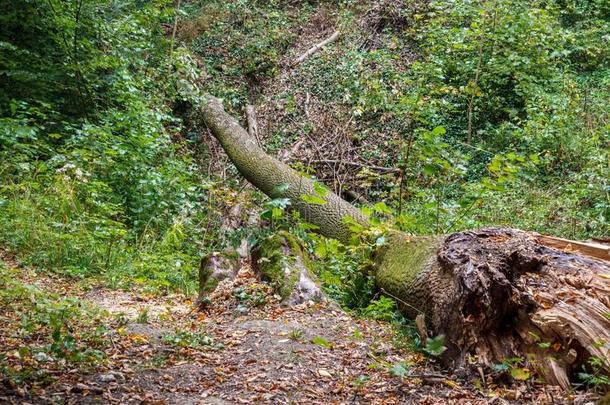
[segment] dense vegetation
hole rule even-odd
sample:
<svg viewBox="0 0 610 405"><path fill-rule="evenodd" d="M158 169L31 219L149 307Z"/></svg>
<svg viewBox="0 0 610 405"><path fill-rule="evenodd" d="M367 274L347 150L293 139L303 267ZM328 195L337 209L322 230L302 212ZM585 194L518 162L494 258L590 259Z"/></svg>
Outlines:
<svg viewBox="0 0 610 405"><path fill-rule="evenodd" d="M77 277L102 274L111 284L126 278L158 287L182 288L189 292L200 249L201 223L206 219L206 177L196 166L180 130L180 122L172 115L169 105L178 95L179 78L177 72L186 56L180 50L170 54L171 44L164 34L162 25L172 20L175 12L168 2L139 3L107 1L85 2L31 1L2 4L0 98L2 118L0 122L1 164L0 232L3 247L15 252L27 263Z"/></svg>
<svg viewBox="0 0 610 405"><path fill-rule="evenodd" d="M371 245L344 246L308 233L308 227L284 212L290 201L266 201L262 211L263 225L234 230L225 235L219 228L224 211L237 202L249 208L263 197L241 186L234 170L216 159L214 145L193 115L200 89L223 98L233 115L240 116L246 103L256 105L264 121L263 141L268 150L279 153L308 136L324 140L341 128L350 146L346 159L367 164L336 187L354 189L370 204L363 210L388 224L419 234L443 233L495 223L573 238L607 237L610 231L610 116L607 109L610 96L610 4L604 0L522 2L517 0L469 1L263 1L249 0L188 2L178 11L171 2L25 0L0 4L0 246L26 264L79 279L101 279L114 288L138 283L156 291L180 290L192 294L200 256L246 237L254 241L280 227L292 227L310 246L326 289L350 308L365 307L364 313L384 320L393 308L387 300L373 300L371 282L358 270ZM339 41L294 69L286 62L337 28L343 33ZM293 167L333 183L327 168L305 164L313 151L306 147ZM367 166L399 169L391 172L367 171ZM309 115L305 98L311 98L314 111Z"/></svg>
<svg viewBox="0 0 610 405"><path fill-rule="evenodd" d="M337 109L329 113L337 123L355 120L353 140L366 146L360 152L376 164L403 169L401 176L361 172L351 186L366 188L369 201L386 201L401 228L420 233L432 233L497 223L571 237L606 236L610 227L609 161L610 123L607 110L610 53L606 46L610 10L605 2L520 2L506 0L490 2L398 2L325 4L235 1L186 4L176 39L172 36L175 8L164 0L146 4L111 1L82 2L36 1L3 4L0 38L2 48L0 86L2 175L0 229L3 245L29 263L75 276L102 274L115 283L124 276L160 287L178 287L189 291L198 256L218 243L211 235L201 241L211 215L206 204L213 192L215 173L206 173L205 151L194 158L196 135L185 131L180 117L183 104L193 98L199 75L204 89L224 98L237 115L245 103L259 100L279 105L284 111L266 135L270 149L285 147L318 124L307 119L295 97L305 86L321 103ZM285 59L296 54L291 45L309 20L344 31L341 43L299 67L279 91L263 93L265 85L279 78ZM176 42L183 41L200 57L203 72L199 72L188 51Z"/></svg>
<svg viewBox="0 0 610 405"><path fill-rule="evenodd" d="M247 102L274 104L283 110L265 136L272 151L286 147L321 124L307 118L297 97L306 90L328 108L336 125L354 120L352 141L364 145L359 152L376 165L401 168L401 175L361 171L350 186L366 190L367 199L387 203L380 214L394 214L399 227L419 233L436 233L497 223L575 238L604 237L610 229L609 159L610 123L607 111L610 72L607 39L610 10L605 2L503 2L396 2L324 4L239 1L188 3L179 14L167 1L149 3L33 1L3 4L0 37L2 49L0 83L2 176L0 229L3 245L28 263L76 276L101 275L115 285L127 280L190 291L199 256L219 245L211 197L232 198L230 190L218 191L215 173L207 173L209 153L195 146L200 128L183 126L184 108L197 93L195 85L223 98L238 116ZM286 60L297 53L291 46L310 19L323 27L343 30L343 39L325 53L310 59L286 79L278 77ZM265 92L268 83L282 80L280 88ZM178 14L183 17L173 38L173 24ZM177 43L188 44L195 54Z"/></svg>
<svg viewBox="0 0 610 405"><path fill-rule="evenodd" d="M193 39L192 48L205 59L209 90L225 99L237 114L249 99L276 106L267 145L273 150L287 146L309 133L324 138L323 123L307 118L302 103L307 91L329 110L325 118L342 127L355 121L347 135L359 148L350 158L362 157L379 165L404 168L404 177L398 178L361 173L349 186L359 188L371 202L383 200L396 209L402 206L404 228L420 233L439 232L497 223L574 237L604 236L608 231L608 122L607 109L609 56L606 47L609 8L602 2L563 3L559 2L434 2L388 1L371 3L343 2L342 7L301 5L297 9L270 2L251 7L250 2L206 3L199 17L186 26L184 35ZM294 42L295 32L313 30L313 26L300 28L307 17L328 31L334 27L343 31L344 39L319 57L311 59L287 77L277 77L287 56L296 55L285 43ZM280 80L282 88L266 90ZM401 199L399 181L404 182ZM327 132L338 130L324 126Z"/></svg>

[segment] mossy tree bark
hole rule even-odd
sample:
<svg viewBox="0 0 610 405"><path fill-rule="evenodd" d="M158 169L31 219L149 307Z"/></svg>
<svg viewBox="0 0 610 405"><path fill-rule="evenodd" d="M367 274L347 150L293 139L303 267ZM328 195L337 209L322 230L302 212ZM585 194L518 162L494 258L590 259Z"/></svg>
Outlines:
<svg viewBox="0 0 610 405"><path fill-rule="evenodd" d="M607 374L610 361L610 262L551 248L540 244L532 234L512 229L490 228L434 237L415 237L396 231L389 233L386 245L377 252L375 276L377 285L382 292L396 299L402 311L409 316L425 314L427 325L435 334L444 334L446 347L445 361L455 367L465 365L469 356L477 356L479 362L489 365L517 356L526 356L530 366L549 382L568 387L573 376L593 357L601 360ZM203 120L221 144L239 171L246 179L271 198L290 198L293 206L309 222L318 226L321 234L347 243L350 239L350 226L344 222L347 215L366 227L367 221L360 211L333 193L325 195L326 204L311 204L304 201L301 195L315 195L314 183L264 152L232 116L225 112L220 101L207 95L201 109Z"/></svg>

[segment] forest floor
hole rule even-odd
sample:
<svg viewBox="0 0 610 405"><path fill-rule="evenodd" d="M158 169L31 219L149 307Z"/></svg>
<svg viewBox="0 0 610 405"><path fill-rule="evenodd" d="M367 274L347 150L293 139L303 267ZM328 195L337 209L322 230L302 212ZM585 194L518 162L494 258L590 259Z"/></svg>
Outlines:
<svg viewBox="0 0 610 405"><path fill-rule="evenodd" d="M23 330L24 315L38 313L21 306L32 305L32 299L4 304L0 324L0 403L119 403L186 404L295 403L319 404L338 403L412 403L435 404L466 403L593 403L595 396L585 393L560 393L557 389L526 383L503 387L496 385L487 377L487 386L476 389L473 383L448 374L422 355L400 345L397 333L389 324L355 317L345 312L333 303L309 303L292 307L282 307L267 285L260 283L246 265L235 280L222 282L204 310L194 310L193 300L183 295L155 296L140 290L119 291L93 284L85 285L25 268L5 258L4 274L2 290L38 292L47 297L74 297L80 308L101 308L104 330L98 350L104 353L96 363L76 363L57 358L47 349L50 337L41 329L30 333ZM85 338L85 319L72 319L70 326L72 336ZM19 381L16 376L30 376Z"/></svg>

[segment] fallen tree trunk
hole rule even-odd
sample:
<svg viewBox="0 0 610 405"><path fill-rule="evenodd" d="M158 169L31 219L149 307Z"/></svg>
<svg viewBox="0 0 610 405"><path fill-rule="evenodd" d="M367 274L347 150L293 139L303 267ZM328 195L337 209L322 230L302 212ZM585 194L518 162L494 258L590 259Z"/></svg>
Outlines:
<svg viewBox="0 0 610 405"><path fill-rule="evenodd" d="M476 356L479 362L490 366L516 356L527 357L527 366L548 382L567 388L577 372L587 365L591 358L598 358L602 364L597 371L607 373L610 362L610 262L541 244L534 234L512 229L491 228L433 237L413 237L395 230L388 235L386 244L376 254L375 280L378 288L387 295L395 298L403 312L410 317L424 316L428 327L437 335L444 334L447 348L444 357L445 362L455 367L465 365L469 357ZM203 119L242 175L271 198L289 198L305 220L318 226L321 234L348 243L351 237L350 225L346 221L346 216L364 226L368 225L367 219L354 207L333 193L324 195L324 204L307 202L302 196L315 195L314 183L263 151L233 117L225 112L219 100L207 95L201 109Z"/></svg>

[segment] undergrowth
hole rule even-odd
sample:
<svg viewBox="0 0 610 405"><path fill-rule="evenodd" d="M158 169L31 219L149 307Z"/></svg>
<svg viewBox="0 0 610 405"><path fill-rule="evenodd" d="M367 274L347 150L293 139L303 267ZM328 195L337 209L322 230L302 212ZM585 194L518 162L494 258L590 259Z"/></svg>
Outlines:
<svg viewBox="0 0 610 405"><path fill-rule="evenodd" d="M0 305L3 309L0 321L3 347L0 353L0 371L9 383L17 387L25 381L51 382L55 379L53 370L79 369L84 372L105 362L104 350L110 343L107 326L107 315L95 308L85 305L77 298L62 298L59 292L53 293L20 280L25 269L11 269L0 260Z"/></svg>

